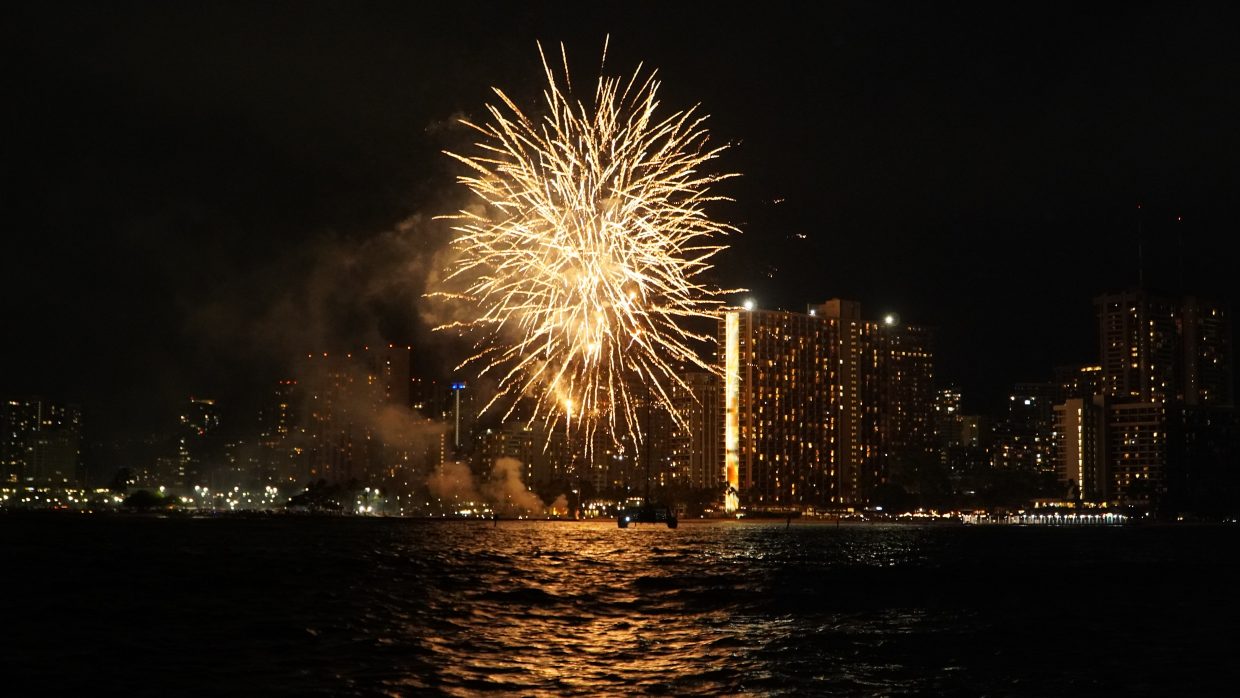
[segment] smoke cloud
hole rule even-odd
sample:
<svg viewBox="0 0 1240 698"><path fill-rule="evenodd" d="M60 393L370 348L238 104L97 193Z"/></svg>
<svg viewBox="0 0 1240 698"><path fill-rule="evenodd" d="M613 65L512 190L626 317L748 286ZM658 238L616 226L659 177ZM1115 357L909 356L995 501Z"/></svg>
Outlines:
<svg viewBox="0 0 1240 698"><path fill-rule="evenodd" d="M490 480L482 485L482 491L487 500L496 511L508 513L531 513L540 512L545 508L540 498L528 490L522 481L522 464L519 460L509 457L502 457L495 460L490 476Z"/></svg>
<svg viewBox="0 0 1240 698"><path fill-rule="evenodd" d="M460 462L450 462L440 465L427 479L427 488L431 495L442 500L447 505L488 504L495 512L506 515L541 514L547 510L541 499L527 488L523 482L522 475L523 463L516 458L502 457L495 460L489 474L478 483L468 465ZM562 495L553 507L558 511L567 511L567 500Z"/></svg>
<svg viewBox="0 0 1240 698"><path fill-rule="evenodd" d="M475 503L482 501L474 482L472 472L467 464L459 462L447 462L440 465L430 476L427 481L427 486L431 495L448 503L458 504Z"/></svg>

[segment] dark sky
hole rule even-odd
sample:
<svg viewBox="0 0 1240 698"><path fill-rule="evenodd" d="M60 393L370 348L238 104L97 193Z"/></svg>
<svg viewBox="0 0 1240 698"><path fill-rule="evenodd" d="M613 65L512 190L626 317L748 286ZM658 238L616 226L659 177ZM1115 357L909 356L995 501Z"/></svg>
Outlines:
<svg viewBox="0 0 1240 698"><path fill-rule="evenodd" d="M1052 366L1094 359L1093 294L1136 283L1138 220L1144 233L1149 284L1234 298L1239 285L1230 253L1240 179L1240 14L1224 5L1128 3L1105 11L1042 3L949 6L945 3L760 4L724 13L719 3L442 3L438 10L411 3L267 3L33 4L37 9L6 10L5 205L3 394L36 394L82 402L97 429L154 425L191 393L243 404L282 373L293 354L378 341L413 343L427 369L448 362L414 309L444 226L429 219L462 201L455 165L439 151L465 147L458 116L481 118L493 84L528 103L541 85L535 41L566 43L578 80L594 77L604 36L610 34L609 69L628 74L640 61L659 69L668 108L703 105L714 140L733 144L720 166L743 174L726 188L735 201L712 211L743 230L719 264L719 285L749 287L762 307L801 308L837 295L861 300L873 316L889 311L939 330L940 379L964 388L967 409L989 410L1015 381L1048 378Z"/></svg>

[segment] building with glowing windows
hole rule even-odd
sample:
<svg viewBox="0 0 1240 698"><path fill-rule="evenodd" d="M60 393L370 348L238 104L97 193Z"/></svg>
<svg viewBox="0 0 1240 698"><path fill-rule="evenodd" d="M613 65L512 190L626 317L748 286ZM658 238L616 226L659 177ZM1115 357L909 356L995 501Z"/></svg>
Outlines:
<svg viewBox="0 0 1240 698"><path fill-rule="evenodd" d="M1106 396L1099 395L1088 398L1071 398L1053 408L1053 448L1058 477L1067 487L1066 496L1072 499L1090 502L1101 502L1109 499L1109 484L1106 453L1105 429L1106 421Z"/></svg>
<svg viewBox="0 0 1240 698"><path fill-rule="evenodd" d="M81 411L78 406L35 398L25 399L7 399L0 402L0 482L12 484L25 483L44 485L61 485L77 483L81 437Z"/></svg>
<svg viewBox="0 0 1240 698"><path fill-rule="evenodd" d="M1234 404L1234 380L1232 356L1232 331L1229 309L1221 303L1189 296L1182 303L1181 320L1184 404L1188 406L1212 406L1229 407Z"/></svg>
<svg viewBox="0 0 1240 698"><path fill-rule="evenodd" d="M1101 392L1116 399L1189 405L1231 405L1233 384L1230 313L1223 304L1191 296L1173 299L1138 290L1102 295L1095 299L1100 328Z"/></svg>
<svg viewBox="0 0 1240 698"><path fill-rule="evenodd" d="M191 397L181 410L176 436L176 452L173 458L164 463L171 468L171 472L164 473L165 482L175 487L182 488L209 484L211 460L215 456L218 444L215 440L220 422L220 412L213 399Z"/></svg>
<svg viewBox="0 0 1240 698"><path fill-rule="evenodd" d="M1138 290L1103 295L1094 299L1099 319L1100 357L1102 370L1101 381L1103 394L1118 399L1160 402L1177 398L1177 357L1179 346L1179 307L1174 301Z"/></svg>
<svg viewBox="0 0 1240 698"><path fill-rule="evenodd" d="M679 425L667 415L660 413L656 420L654 452L658 461L657 474L659 484L691 489L716 489L722 487L723 442L721 429L723 404L722 385L718 376L704 371L690 371L682 375L685 385L673 384L670 388L671 402L683 422Z"/></svg>
<svg viewBox="0 0 1240 698"><path fill-rule="evenodd" d="M1099 320L1100 366L1061 371L1059 377L1065 402L1055 407L1054 460L1061 482L1078 485L1080 497L1086 501L1158 505L1167 494L1169 481L1186 482L1192 479L1192 463L1171 453L1175 445L1212 440L1215 424L1231 425L1232 386L1231 329L1229 311L1224 305L1191 296L1175 299L1139 290L1100 295L1094 301ZM1092 440L1085 433L1094 434L1092 450L1078 445Z"/></svg>
<svg viewBox="0 0 1240 698"><path fill-rule="evenodd" d="M805 313L752 309L728 312L720 323L720 345L723 351L724 383L724 474L733 494L724 502L728 511L737 508L780 510L863 506L875 488L887 480L889 470L911 464L913 455L935 458L933 356L925 330L901 325L893 316L877 322L863 320L859 303L837 299L810 306Z"/></svg>
<svg viewBox="0 0 1240 698"><path fill-rule="evenodd" d="M876 326L877 352L873 359L873 368L879 377L877 403L879 447L882 461L873 475L880 481L888 478L916 489L920 469L939 458L935 436L934 409L937 397L935 386L933 336L927 328L903 323L893 315L888 315Z"/></svg>
<svg viewBox="0 0 1240 698"><path fill-rule="evenodd" d="M425 470L445 461L447 447L442 426L412 411L411 350L408 346L390 346L384 347L366 347L357 352L308 354L296 365L296 396L302 420L294 439L300 451L298 469L305 477L333 482L362 481L409 481L411 470Z"/></svg>
<svg viewBox="0 0 1240 698"><path fill-rule="evenodd" d="M735 489L741 503L752 509L797 509L841 503L840 472L836 431L839 426L840 364L832 350L837 340L837 321L805 313L756 310L730 312L724 317L725 386L726 408L725 431L726 470L729 486Z"/></svg>

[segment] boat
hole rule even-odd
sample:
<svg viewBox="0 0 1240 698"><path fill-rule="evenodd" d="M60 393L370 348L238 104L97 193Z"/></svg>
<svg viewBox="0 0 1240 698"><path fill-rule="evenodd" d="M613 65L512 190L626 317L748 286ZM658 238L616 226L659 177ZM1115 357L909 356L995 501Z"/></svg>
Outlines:
<svg viewBox="0 0 1240 698"><path fill-rule="evenodd" d="M619 528L627 528L630 524L643 523L665 523L669 528L674 529L678 527L678 520L671 507L646 502L638 506L622 508L617 517L617 524Z"/></svg>

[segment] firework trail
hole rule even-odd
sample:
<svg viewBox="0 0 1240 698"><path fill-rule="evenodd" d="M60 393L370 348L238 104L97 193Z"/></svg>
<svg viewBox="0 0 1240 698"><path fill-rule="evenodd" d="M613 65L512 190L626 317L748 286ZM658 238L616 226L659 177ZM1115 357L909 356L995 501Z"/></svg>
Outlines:
<svg viewBox="0 0 1240 698"><path fill-rule="evenodd" d="M563 76L551 68L539 44L546 84L537 117L522 111L501 89L493 88L503 106L488 105L488 123L462 122L481 135L473 155L448 154L471 168L469 174L458 178L485 206L446 217L454 220L456 261L445 281L462 289L435 292L477 305L477 318L436 327L476 333L475 353L458 367L475 366L498 377L499 391L482 411L509 397L506 418L523 402L531 404L529 421L581 431L588 445L602 424L615 441L622 433L641 443L638 406L644 402L667 411L683 427L671 401L672 386L686 387L676 368L691 364L718 374L718 368L702 361L691 345L714 339L685 329L688 319L716 317L725 292L698 281L713 255L725 248L714 239L736 229L709 219L703 205L725 198L708 194L709 186L732 175L703 173L702 168L725 148L710 146L697 108L659 117L655 73L643 76L641 65L628 80L600 75L588 104L575 98L562 44Z"/></svg>

